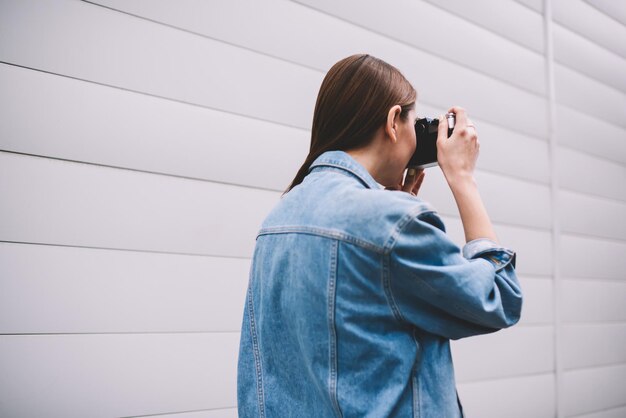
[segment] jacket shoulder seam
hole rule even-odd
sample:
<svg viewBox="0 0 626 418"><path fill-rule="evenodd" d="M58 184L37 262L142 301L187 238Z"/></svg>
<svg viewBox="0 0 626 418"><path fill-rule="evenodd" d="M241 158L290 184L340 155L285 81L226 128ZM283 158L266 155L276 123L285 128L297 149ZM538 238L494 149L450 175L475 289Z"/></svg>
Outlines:
<svg viewBox="0 0 626 418"><path fill-rule="evenodd" d="M387 254L391 253L397 242L400 235L404 229L414 218L427 213L437 213L434 209L425 205L420 205L415 207L400 218L393 227L390 235L383 247L384 253Z"/></svg>

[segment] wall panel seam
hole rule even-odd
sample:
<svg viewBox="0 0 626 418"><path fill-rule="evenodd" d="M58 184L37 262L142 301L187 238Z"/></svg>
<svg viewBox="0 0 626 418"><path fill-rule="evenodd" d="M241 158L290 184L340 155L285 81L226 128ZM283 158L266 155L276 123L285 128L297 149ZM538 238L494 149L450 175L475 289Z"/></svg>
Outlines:
<svg viewBox="0 0 626 418"><path fill-rule="evenodd" d="M494 382L506 380L526 379L532 377L549 376L554 375L554 371L544 372L538 372L523 374L510 375L506 376L489 378L467 381L459 382L458 385L465 385L478 384L486 382Z"/></svg>
<svg viewBox="0 0 626 418"><path fill-rule="evenodd" d="M554 24L576 35L592 44L600 49L613 55L621 59L626 61L626 58L607 47L599 43L595 40L589 37L582 33L577 31L573 28L562 23L557 20L553 20ZM604 12L603 15L608 16ZM622 25L621 21L619 25ZM591 3L586 3L589 4Z"/></svg>
<svg viewBox="0 0 626 418"><path fill-rule="evenodd" d="M582 77L592 82L598 83L608 89L610 89L614 92L626 98L626 92L614 86L608 84L586 73L582 72L578 69L570 66L560 61L555 61L558 65L572 72L576 73L577 76ZM623 130L625 126L617 125L622 127Z"/></svg>
<svg viewBox="0 0 626 418"><path fill-rule="evenodd" d="M592 416L594 414L601 412L606 412L620 409L626 407L626 403L618 406L612 406L607 408L599 409L574 415L568 415L567 418L583 418Z"/></svg>
<svg viewBox="0 0 626 418"><path fill-rule="evenodd" d="M102 250L122 251L127 252L148 253L168 255L177 255L203 257L246 260L251 260L251 257L216 254L192 253L178 252L164 251L143 249L104 247L66 244L38 242L17 241L5 240L0 240L0 243L27 245L38 245L58 247L77 248L85 249Z"/></svg>
<svg viewBox="0 0 626 418"><path fill-rule="evenodd" d="M119 418L140 418L157 417L165 415L175 415L191 413L209 411L207 412L222 411L233 411L237 409L236 405L232 407L209 408L189 410L177 411L173 411L154 414L141 415L123 416Z"/></svg>
<svg viewBox="0 0 626 418"><path fill-rule="evenodd" d="M601 282L613 283L626 284L626 280L622 279L601 278L595 277L580 277L568 275L562 278L563 282L570 281L587 281L591 280Z"/></svg>
<svg viewBox="0 0 626 418"><path fill-rule="evenodd" d="M603 241L614 244L621 245L626 244L626 240L624 239L610 237L604 236L600 236L589 234L571 231L561 231L561 237L571 237L576 238L589 239Z"/></svg>
<svg viewBox="0 0 626 418"><path fill-rule="evenodd" d="M626 277L622 279L623 278L608 278L604 277L588 276L574 276L570 274L567 278L562 280L580 280L596 282L597 281L601 281L617 283L626 283Z"/></svg>
<svg viewBox="0 0 626 418"><path fill-rule="evenodd" d="M144 331L146 332L138 331L102 332L59 332L29 333L0 333L0 337L34 336L80 336L103 335L162 335L166 334L171 335L207 334L209 335L222 334L226 334L230 335L235 334L240 334L240 330L225 331L220 331Z"/></svg>
<svg viewBox="0 0 626 418"><path fill-rule="evenodd" d="M583 197L587 197L607 202L608 203L626 205L626 200L617 198L600 195L592 194L588 192L573 189L565 187L561 187L560 190ZM626 181L626 175L625 178Z"/></svg>
<svg viewBox="0 0 626 418"><path fill-rule="evenodd" d="M580 148L576 148L566 143L559 143L557 147L573 152L577 153L589 158L594 159L600 160L603 162L609 163L613 165L617 165L626 170L626 164L622 161L618 160L614 160L607 157L594 154L589 154L588 151L583 151L582 152ZM624 130L624 134L626 137L626 130ZM558 106L563 106L562 104ZM620 129L624 128L618 127Z"/></svg>
<svg viewBox="0 0 626 418"><path fill-rule="evenodd" d="M596 120L602 123L609 125L614 128L619 130L626 131L626 126L622 125L615 124L612 120L606 119L601 118L596 115L591 114L582 110L578 108L575 108L566 103L561 102L559 101L554 102L559 106L575 112L579 113L583 115L587 118L591 118ZM595 153L591 155L596 156ZM609 161L615 161L610 159L609 159ZM604 157L597 157L600 158L606 158Z"/></svg>
<svg viewBox="0 0 626 418"><path fill-rule="evenodd" d="M562 325L569 327L576 327L599 326L605 326L610 327L615 326L626 325L626 320L606 320L590 321L586 322L582 321L571 321L563 320Z"/></svg>
<svg viewBox="0 0 626 418"><path fill-rule="evenodd" d="M563 191L574 193L587 197L605 200L609 203L622 204L626 205L626 198L622 199L598 194L594 194L590 192L578 190L574 189L570 187L562 186L561 189Z"/></svg>
<svg viewBox="0 0 626 418"><path fill-rule="evenodd" d="M596 369L612 369L618 367L626 366L626 362L622 361L623 362L617 362L606 364L598 365L580 366L582 367L566 368L564 367L563 373L570 373L580 371L584 371Z"/></svg>
<svg viewBox="0 0 626 418"><path fill-rule="evenodd" d="M553 351L555 382L554 392L555 398L556 418L564 418L563 400L561 386L563 371L563 361L560 355L562 338L560 326L560 296L561 292L560 279L560 235L559 202L558 194L559 190L557 159L556 153L558 149L555 132L556 126L556 110L555 83L552 23L552 0L544 0L543 5L544 41L546 58L545 66L548 96L548 133L551 193L552 245L553 263L552 261L553 292L554 338L554 346Z"/></svg>
<svg viewBox="0 0 626 418"><path fill-rule="evenodd" d="M577 108L571 107L570 105L556 101L558 102L555 102L558 107L562 107L568 110L585 116L586 118L593 119L601 123L609 125L613 128L619 130L623 131L623 133L626 133L626 127L624 126L613 123L611 120L603 119L597 116L583 111ZM609 159L605 157L597 157L598 158L606 159L610 161L615 161ZM564 145L559 143L559 146L564 146ZM575 147L571 149L577 150ZM529 137L531 135L525 134ZM592 156L596 157L593 153Z"/></svg>
<svg viewBox="0 0 626 418"><path fill-rule="evenodd" d="M603 10L602 9L597 7L592 1L586 0L581 0L583 1L588 5L595 9L595 10L603 15L608 17L612 19L612 20L620 25L624 25L622 24L624 23L617 19L612 15L607 13Z"/></svg>

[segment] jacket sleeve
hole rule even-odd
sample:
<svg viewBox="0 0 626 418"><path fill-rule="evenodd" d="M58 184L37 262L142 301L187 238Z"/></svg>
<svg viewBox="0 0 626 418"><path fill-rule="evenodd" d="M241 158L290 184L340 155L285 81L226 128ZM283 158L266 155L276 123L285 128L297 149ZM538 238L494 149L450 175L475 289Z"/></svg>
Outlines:
<svg viewBox="0 0 626 418"><path fill-rule="evenodd" d="M402 225L398 225L396 238L387 258L386 290L395 315L419 328L431 333L454 340L470 336L490 333L516 324L520 319L523 298L521 288L515 273L515 253L487 239L478 239L467 243L462 250L451 241L439 216L434 212L425 212L409 219Z"/></svg>

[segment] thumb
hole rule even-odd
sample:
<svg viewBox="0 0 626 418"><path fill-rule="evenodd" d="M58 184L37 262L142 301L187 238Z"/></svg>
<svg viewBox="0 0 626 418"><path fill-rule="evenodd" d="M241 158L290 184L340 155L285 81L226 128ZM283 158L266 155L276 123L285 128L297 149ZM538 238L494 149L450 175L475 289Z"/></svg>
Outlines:
<svg viewBox="0 0 626 418"><path fill-rule="evenodd" d="M416 169L414 168L409 168L406 175L403 186L402 185L402 190L406 192L410 192L415 184L416 176L418 173Z"/></svg>
<svg viewBox="0 0 626 418"><path fill-rule="evenodd" d="M444 117L444 115L440 115L438 119L439 120L438 125L438 131L437 142L439 143L448 138L448 123L447 118Z"/></svg>

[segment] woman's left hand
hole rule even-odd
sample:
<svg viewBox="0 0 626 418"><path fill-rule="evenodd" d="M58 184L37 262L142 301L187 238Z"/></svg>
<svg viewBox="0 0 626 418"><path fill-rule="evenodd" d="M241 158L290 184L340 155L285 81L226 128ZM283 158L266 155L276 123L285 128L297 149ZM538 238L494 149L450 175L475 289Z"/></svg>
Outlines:
<svg viewBox="0 0 626 418"><path fill-rule="evenodd" d="M406 176L404 180L404 184L399 184L395 187L390 187L386 189L390 190L401 190L409 193L416 196L420 188L422 183L425 176L424 169L409 168L407 172Z"/></svg>

